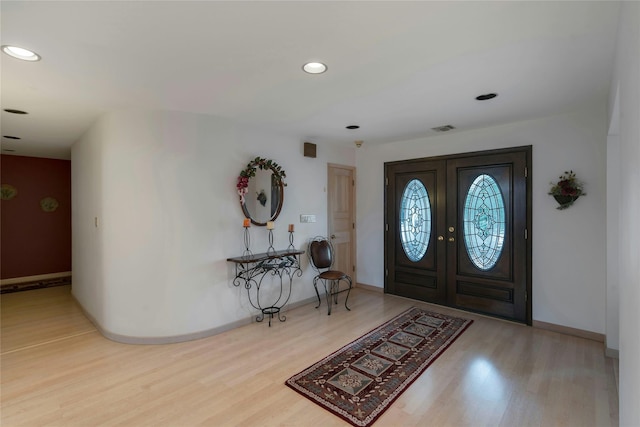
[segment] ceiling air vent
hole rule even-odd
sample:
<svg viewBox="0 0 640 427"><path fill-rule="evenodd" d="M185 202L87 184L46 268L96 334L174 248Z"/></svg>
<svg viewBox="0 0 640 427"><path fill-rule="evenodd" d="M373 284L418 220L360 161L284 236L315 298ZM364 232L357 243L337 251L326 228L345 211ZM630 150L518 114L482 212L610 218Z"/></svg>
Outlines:
<svg viewBox="0 0 640 427"><path fill-rule="evenodd" d="M446 132L455 129L455 127L451 125L445 125L433 128L431 129L437 132Z"/></svg>

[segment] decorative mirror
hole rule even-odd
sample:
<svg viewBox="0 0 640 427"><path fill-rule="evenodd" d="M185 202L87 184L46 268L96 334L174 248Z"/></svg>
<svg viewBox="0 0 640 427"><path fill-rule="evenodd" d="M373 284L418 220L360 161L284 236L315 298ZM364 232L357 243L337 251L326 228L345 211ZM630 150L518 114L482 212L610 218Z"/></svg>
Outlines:
<svg viewBox="0 0 640 427"><path fill-rule="evenodd" d="M236 185L241 207L246 218L249 218L253 224L260 226L265 226L268 221L275 221L279 214L282 208L284 196L284 188L286 185L283 180L286 176L285 172L277 163L272 160L257 157L249 163L245 169L241 171L238 177Z"/></svg>

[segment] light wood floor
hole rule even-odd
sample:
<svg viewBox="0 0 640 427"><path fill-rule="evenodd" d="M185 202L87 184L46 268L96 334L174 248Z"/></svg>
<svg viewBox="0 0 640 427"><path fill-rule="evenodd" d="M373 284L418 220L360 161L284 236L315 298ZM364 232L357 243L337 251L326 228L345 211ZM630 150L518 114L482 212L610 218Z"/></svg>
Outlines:
<svg viewBox="0 0 640 427"><path fill-rule="evenodd" d="M283 385L286 379L412 305L476 320L473 324L387 411L374 426L616 426L618 422L618 399L611 359L604 358L603 344L360 289L355 290L350 297L351 313L338 304L331 316L326 316L326 305L317 311L311 304L288 311L286 323L275 321L272 327L256 323L205 339L180 344L140 346L115 343L102 337L82 315L70 296L69 286L2 295L1 426L342 426L346 423Z"/></svg>

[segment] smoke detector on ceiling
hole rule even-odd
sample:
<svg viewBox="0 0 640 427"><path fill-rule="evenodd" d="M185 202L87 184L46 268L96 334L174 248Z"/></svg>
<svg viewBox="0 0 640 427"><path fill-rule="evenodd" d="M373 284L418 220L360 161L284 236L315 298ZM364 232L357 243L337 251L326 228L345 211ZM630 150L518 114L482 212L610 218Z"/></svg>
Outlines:
<svg viewBox="0 0 640 427"><path fill-rule="evenodd" d="M431 129L437 132L446 132L455 129L455 127L451 125L445 125L433 128Z"/></svg>

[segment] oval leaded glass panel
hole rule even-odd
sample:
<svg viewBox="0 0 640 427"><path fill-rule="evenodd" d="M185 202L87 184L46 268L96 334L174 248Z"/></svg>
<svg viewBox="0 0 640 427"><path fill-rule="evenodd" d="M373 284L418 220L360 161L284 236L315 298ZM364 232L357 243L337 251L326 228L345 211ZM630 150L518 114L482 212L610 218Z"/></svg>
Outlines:
<svg viewBox="0 0 640 427"><path fill-rule="evenodd" d="M463 218L464 224L463 231L465 244L468 256L476 267L483 271L489 270L495 266L503 250L505 234L505 207L502 193L496 180L489 175L483 174L475 179L468 190L465 200Z"/></svg>
<svg viewBox="0 0 640 427"><path fill-rule="evenodd" d="M400 211L399 220L400 238L404 252L411 261L417 262L423 258L428 248L431 232L431 209L428 192L422 182L417 179L413 179L406 186L402 194L400 201Z"/></svg>

